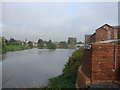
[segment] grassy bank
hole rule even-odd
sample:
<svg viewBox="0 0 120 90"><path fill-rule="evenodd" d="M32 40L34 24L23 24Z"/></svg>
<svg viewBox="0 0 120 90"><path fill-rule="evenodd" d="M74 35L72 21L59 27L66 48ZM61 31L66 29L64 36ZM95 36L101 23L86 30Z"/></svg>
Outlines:
<svg viewBox="0 0 120 90"><path fill-rule="evenodd" d="M84 52L84 48L82 48L80 49L75 51L69 59L65 66L63 70L63 74L57 77L53 78L50 79L50 83L49 84L46 88L75 88L75 84L77 79L77 71L80 65L81 65L82 57L82 56Z"/></svg>
<svg viewBox="0 0 120 90"><path fill-rule="evenodd" d="M27 46L17 45L6 45L5 48L0 49L0 52L4 53L7 52L12 51L16 51L28 49L32 49L31 48Z"/></svg>

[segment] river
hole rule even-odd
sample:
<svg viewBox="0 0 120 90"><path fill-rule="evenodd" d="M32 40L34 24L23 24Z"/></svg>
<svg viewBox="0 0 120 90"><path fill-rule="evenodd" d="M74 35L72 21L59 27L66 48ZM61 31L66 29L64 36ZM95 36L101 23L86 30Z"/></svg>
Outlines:
<svg viewBox="0 0 120 90"><path fill-rule="evenodd" d="M54 77L58 76L58 75L62 74L62 70L64 66L68 60L69 58L72 54L74 50L72 49L58 49L54 50L44 49L39 49L35 48L33 49L24 50L20 51L8 52L4 54L3 54L2 58L2 62L1 60L0 63L2 63L2 87L5 88L28 88L39 87L47 85L49 81L48 79Z"/></svg>

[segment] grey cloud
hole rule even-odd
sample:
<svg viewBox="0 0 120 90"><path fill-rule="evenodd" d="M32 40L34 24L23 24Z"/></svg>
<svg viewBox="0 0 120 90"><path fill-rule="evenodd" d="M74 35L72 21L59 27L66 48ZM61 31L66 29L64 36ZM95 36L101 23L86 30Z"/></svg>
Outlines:
<svg viewBox="0 0 120 90"><path fill-rule="evenodd" d="M3 6L3 25L4 23L3 34L4 36L9 38L10 36L15 37L15 38L25 40L23 39L27 38L30 40L38 40L38 38L41 38L45 40L51 39L54 41L67 40L67 38L71 36L76 37L77 37L78 41L80 40L84 40L84 36L85 34L94 33L95 29L106 23L110 24L111 25L116 25L117 23L117 4L115 3L70 3L4 3Z"/></svg>

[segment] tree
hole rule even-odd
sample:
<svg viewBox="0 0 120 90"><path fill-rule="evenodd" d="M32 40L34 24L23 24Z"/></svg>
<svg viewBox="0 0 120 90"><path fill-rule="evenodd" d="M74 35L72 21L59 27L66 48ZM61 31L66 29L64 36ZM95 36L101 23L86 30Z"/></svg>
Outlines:
<svg viewBox="0 0 120 90"><path fill-rule="evenodd" d="M66 50L67 46L67 43L65 41L61 41L60 43L59 41L59 48L65 48Z"/></svg>
<svg viewBox="0 0 120 90"><path fill-rule="evenodd" d="M44 47L44 41L41 39L38 40L38 46L37 44L38 48L39 49L43 49Z"/></svg>
<svg viewBox="0 0 120 90"><path fill-rule="evenodd" d="M51 40L49 40L46 45L46 48L51 49L56 49L56 45L54 43L53 44Z"/></svg>
<svg viewBox="0 0 120 90"><path fill-rule="evenodd" d="M9 42L6 38L5 40L5 44L8 45L9 45Z"/></svg>
<svg viewBox="0 0 120 90"><path fill-rule="evenodd" d="M56 45L53 43L49 43L48 45L47 43L47 48L50 49L56 49Z"/></svg>
<svg viewBox="0 0 120 90"><path fill-rule="evenodd" d="M2 38L2 52L6 52L6 45L4 40Z"/></svg>
<svg viewBox="0 0 120 90"><path fill-rule="evenodd" d="M10 46L11 45L15 45L16 40L13 38L12 37L9 41Z"/></svg>
<svg viewBox="0 0 120 90"><path fill-rule="evenodd" d="M49 44L53 42L50 40L46 43Z"/></svg>
<svg viewBox="0 0 120 90"><path fill-rule="evenodd" d="M30 40L29 43L28 41L29 47L33 48L33 44Z"/></svg>

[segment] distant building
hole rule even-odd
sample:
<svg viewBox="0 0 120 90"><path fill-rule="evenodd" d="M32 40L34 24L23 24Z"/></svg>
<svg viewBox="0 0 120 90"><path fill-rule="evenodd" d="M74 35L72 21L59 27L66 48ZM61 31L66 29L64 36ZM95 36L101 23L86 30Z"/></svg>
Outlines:
<svg viewBox="0 0 120 90"><path fill-rule="evenodd" d="M84 47L84 43L77 43L76 46L79 47Z"/></svg>
<svg viewBox="0 0 120 90"><path fill-rule="evenodd" d="M89 34L85 35L85 46L84 44L85 48L89 47L90 42L90 38L91 36L92 35Z"/></svg>
<svg viewBox="0 0 120 90"><path fill-rule="evenodd" d="M25 46L29 46L28 41L26 41L21 43L23 44L21 45Z"/></svg>
<svg viewBox="0 0 120 90"><path fill-rule="evenodd" d="M33 42L35 41L32 42L34 47L37 47L37 42Z"/></svg>
<svg viewBox="0 0 120 90"><path fill-rule="evenodd" d="M76 38L70 37L68 39L68 44L72 45L76 45L77 41Z"/></svg>
<svg viewBox="0 0 120 90"><path fill-rule="evenodd" d="M90 42L90 40L91 34L89 35L85 35L85 44L91 43Z"/></svg>

